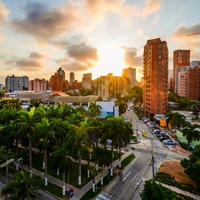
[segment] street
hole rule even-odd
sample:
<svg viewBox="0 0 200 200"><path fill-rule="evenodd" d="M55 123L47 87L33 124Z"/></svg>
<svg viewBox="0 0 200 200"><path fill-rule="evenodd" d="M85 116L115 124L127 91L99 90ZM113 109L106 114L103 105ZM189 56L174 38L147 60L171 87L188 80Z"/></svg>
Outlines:
<svg viewBox="0 0 200 200"><path fill-rule="evenodd" d="M101 192L96 199L99 200L103 199L106 200L140 200L140 194L143 189L143 185L145 181L153 177L156 172L163 161L170 160L180 160L187 157L187 155L179 154L171 151L171 147L167 147L152 134L148 126L142 121L140 121L132 110L127 111L125 115L128 120L132 123L134 133L139 137L137 138L141 141L137 144L129 144L126 148L133 152L136 157L123 172L123 176L124 178L122 182L119 177L118 177ZM146 131L148 136L146 138L141 135L142 131ZM152 165L152 156L154 158L154 162Z"/></svg>

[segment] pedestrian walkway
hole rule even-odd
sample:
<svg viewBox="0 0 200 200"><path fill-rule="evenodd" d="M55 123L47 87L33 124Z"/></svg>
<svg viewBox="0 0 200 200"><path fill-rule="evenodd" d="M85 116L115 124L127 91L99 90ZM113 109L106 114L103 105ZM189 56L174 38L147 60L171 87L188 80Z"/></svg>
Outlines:
<svg viewBox="0 0 200 200"><path fill-rule="evenodd" d="M76 190L73 197L72 196L71 200L77 200L81 199L82 196L91 189L92 189L93 185L93 180L92 180L89 182L79 190ZM128 156L133 153L130 151L124 151L124 153L121 158L121 162L122 161ZM117 161L114 161L112 165L113 169L117 167L119 164L119 160L115 160ZM97 184L101 179L101 175L100 173L95 177L96 183ZM104 178L107 174L107 173L104 169L102 177L103 176Z"/></svg>
<svg viewBox="0 0 200 200"><path fill-rule="evenodd" d="M92 189L93 185L93 180L90 181L80 189L75 187L74 186L67 183L65 183L65 187L68 192L71 189L73 189L74 193L74 196L70 199L73 200L80 200L83 195L91 189ZM63 186L63 181L52 176L48 175L47 176L48 182L53 184L61 188L62 190ZM39 176L44 179L44 173L34 168L32 168L32 173L35 175ZM122 161L129 155L133 153L130 151L124 151L122 150L123 154L124 153L121 157L121 161ZM101 179L101 173L100 173L95 177L96 185ZM112 165L113 169L117 167L119 164L119 160L117 159L118 160L114 161ZM28 166L24 164L22 165L19 166L19 167L25 170L28 170ZM105 169L102 176L104 177L107 175L107 171ZM81 161L82 164L86 164L88 162L84 160ZM94 163L91 163L92 166L94 166Z"/></svg>

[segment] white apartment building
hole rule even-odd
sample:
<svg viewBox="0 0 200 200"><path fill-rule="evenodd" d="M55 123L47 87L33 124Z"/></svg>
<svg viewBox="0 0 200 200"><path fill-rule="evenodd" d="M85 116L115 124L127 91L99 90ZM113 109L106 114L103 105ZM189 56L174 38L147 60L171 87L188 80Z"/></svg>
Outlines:
<svg viewBox="0 0 200 200"><path fill-rule="evenodd" d="M5 88L6 92L11 92L24 90L28 90L29 84L29 78L26 76L17 76L13 75L11 76L7 76L5 80Z"/></svg>

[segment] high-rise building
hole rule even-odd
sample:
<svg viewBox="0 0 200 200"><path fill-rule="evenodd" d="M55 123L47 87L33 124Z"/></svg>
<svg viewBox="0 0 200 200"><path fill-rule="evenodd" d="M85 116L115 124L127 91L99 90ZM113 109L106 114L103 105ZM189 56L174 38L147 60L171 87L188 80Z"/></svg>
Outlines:
<svg viewBox="0 0 200 200"><path fill-rule="evenodd" d="M143 61L144 71L143 69L144 77L144 81L145 81L143 89L143 102L144 110L148 112L151 115L158 114L162 114L166 113L166 111L168 104L168 49L166 41L161 41L161 38L158 38L154 39L148 40L146 45L144 46Z"/></svg>
<svg viewBox="0 0 200 200"><path fill-rule="evenodd" d="M11 75L13 76L7 76L5 80L5 88L6 92L11 92L24 90L28 90L29 80L30 79L26 76L17 76Z"/></svg>
<svg viewBox="0 0 200 200"><path fill-rule="evenodd" d="M61 68L60 67L57 71L58 76L59 75L62 75L63 77L63 81L65 81L65 71Z"/></svg>
<svg viewBox="0 0 200 200"><path fill-rule="evenodd" d="M136 68L128 67L130 68L127 68L123 69L122 76L124 80L125 87L127 90L128 93L130 89L136 86Z"/></svg>
<svg viewBox="0 0 200 200"><path fill-rule="evenodd" d="M114 98L118 94L122 95L124 92L124 84L123 80L121 76L113 76L112 72L106 75L108 76L102 76L99 78L97 78L97 91L98 95L105 99L110 98Z"/></svg>
<svg viewBox="0 0 200 200"><path fill-rule="evenodd" d="M56 72L55 74L51 76L50 81L50 86L52 91L55 92L62 92L63 88L63 81L64 83L63 79L63 75L58 75Z"/></svg>
<svg viewBox="0 0 200 200"><path fill-rule="evenodd" d="M180 71L178 74L178 90L177 94L182 97L187 97L187 90L188 92L187 88L188 82L187 84L188 80L188 72L186 71Z"/></svg>
<svg viewBox="0 0 200 200"><path fill-rule="evenodd" d="M43 91L47 91L48 89L49 82L47 80L43 79L35 78L37 79L31 80L29 82L29 90L32 91L39 92Z"/></svg>
<svg viewBox="0 0 200 200"><path fill-rule="evenodd" d="M87 74L83 74L82 83L82 87L86 88L87 89L91 89L92 83L92 73L85 73Z"/></svg>
<svg viewBox="0 0 200 200"><path fill-rule="evenodd" d="M187 93L187 97L191 100L199 100L200 94L200 62L198 61L194 62L191 62L191 65L192 67L188 69L188 83L187 88L188 92Z"/></svg>
<svg viewBox="0 0 200 200"><path fill-rule="evenodd" d="M176 67L185 66L189 66L190 64L190 50L182 50L178 49L180 50L175 50L173 53L173 85L172 90L173 92L177 92L178 90L177 85L178 79L177 81L178 77L178 72L176 71Z"/></svg>
<svg viewBox="0 0 200 200"><path fill-rule="evenodd" d="M70 86L72 86L72 84L75 80L75 74L72 72L70 72Z"/></svg>

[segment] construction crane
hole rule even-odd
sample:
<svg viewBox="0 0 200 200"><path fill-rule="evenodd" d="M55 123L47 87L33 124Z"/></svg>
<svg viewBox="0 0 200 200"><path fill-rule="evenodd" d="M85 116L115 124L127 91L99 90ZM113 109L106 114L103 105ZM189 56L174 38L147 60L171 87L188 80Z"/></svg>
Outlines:
<svg viewBox="0 0 200 200"><path fill-rule="evenodd" d="M200 34L200 32L195 32L197 33L193 33L185 35L185 37L196 35Z"/></svg>

